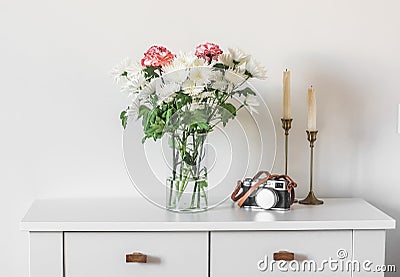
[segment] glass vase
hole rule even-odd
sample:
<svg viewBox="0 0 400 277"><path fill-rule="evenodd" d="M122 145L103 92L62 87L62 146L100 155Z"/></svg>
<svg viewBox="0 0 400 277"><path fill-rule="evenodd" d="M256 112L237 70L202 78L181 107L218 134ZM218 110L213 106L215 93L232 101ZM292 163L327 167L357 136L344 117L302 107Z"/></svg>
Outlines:
<svg viewBox="0 0 400 277"><path fill-rule="evenodd" d="M208 192L207 169L206 159L207 155L206 133L174 133L169 135L168 141L171 160L171 167L172 171L171 175L166 182L166 207L170 210L180 212L194 212L206 210L208 206Z"/></svg>

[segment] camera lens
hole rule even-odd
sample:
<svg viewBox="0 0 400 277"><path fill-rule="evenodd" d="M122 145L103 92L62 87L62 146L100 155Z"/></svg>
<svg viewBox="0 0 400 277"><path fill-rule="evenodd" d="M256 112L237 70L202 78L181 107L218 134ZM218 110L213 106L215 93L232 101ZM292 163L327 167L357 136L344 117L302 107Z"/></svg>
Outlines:
<svg viewBox="0 0 400 277"><path fill-rule="evenodd" d="M255 197L255 201L257 205L261 208L266 209L270 209L276 205L278 199L275 191L272 190L268 188L266 188L258 191L257 195Z"/></svg>

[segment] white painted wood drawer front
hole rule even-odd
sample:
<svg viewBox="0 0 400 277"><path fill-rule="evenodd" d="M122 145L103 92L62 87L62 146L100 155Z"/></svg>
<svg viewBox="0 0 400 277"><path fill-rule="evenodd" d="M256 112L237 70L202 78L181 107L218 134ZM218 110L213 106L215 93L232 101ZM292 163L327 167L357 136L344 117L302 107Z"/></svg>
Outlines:
<svg viewBox="0 0 400 277"><path fill-rule="evenodd" d="M335 259L341 261L345 261L351 259L352 255L352 230L334 230L332 231L273 231L211 232L211 277L242 276L249 276L253 277L264 276L351 276L351 272L329 271L329 265L325 265L326 269L322 272L292 271L289 266L296 269L297 264L302 265L302 261L307 260L315 260L318 267L324 260ZM293 262L287 262L286 265L282 264L282 268L287 268L289 272L283 272L278 269L278 262L276 261L272 271L270 265L274 253L283 250L295 253L296 264ZM343 259L339 259L337 254L339 249L343 249L348 254L348 258Z"/></svg>
<svg viewBox="0 0 400 277"><path fill-rule="evenodd" d="M129 277L162 276L187 277L189 272L191 277L205 277L208 273L208 232L66 232L64 237L65 253L65 277L88 277L92 276L101 277ZM140 252L149 256L147 263L126 263L126 255L134 252Z"/></svg>

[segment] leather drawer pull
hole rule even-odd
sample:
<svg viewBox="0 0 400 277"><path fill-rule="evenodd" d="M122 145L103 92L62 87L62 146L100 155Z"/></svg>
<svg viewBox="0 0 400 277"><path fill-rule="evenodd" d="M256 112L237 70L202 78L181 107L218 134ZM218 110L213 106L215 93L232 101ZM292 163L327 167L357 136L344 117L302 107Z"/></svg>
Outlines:
<svg viewBox="0 0 400 277"><path fill-rule="evenodd" d="M138 252L134 252L131 254L126 254L126 263L147 263L147 255Z"/></svg>
<svg viewBox="0 0 400 277"><path fill-rule="evenodd" d="M293 261L294 259L294 253L286 251L278 251L280 252L275 252L273 255L273 259L276 261L280 260L289 261Z"/></svg>

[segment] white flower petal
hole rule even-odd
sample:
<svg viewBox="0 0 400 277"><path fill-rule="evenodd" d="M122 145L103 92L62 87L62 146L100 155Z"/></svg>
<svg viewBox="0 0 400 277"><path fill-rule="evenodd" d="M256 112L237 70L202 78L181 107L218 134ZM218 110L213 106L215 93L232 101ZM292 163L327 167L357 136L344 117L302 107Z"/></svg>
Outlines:
<svg viewBox="0 0 400 277"><path fill-rule="evenodd" d="M260 104L258 100L257 96L249 94L248 94L245 99L244 103L248 108L249 109L251 114L256 113L258 114L256 107L260 106Z"/></svg>
<svg viewBox="0 0 400 277"><path fill-rule="evenodd" d="M130 58L126 58L119 63L121 64L119 64L112 69L111 74L114 78L118 84L121 80L126 78L126 76L130 76L131 74L135 74L139 73L142 69L138 64L133 63L131 59Z"/></svg>
<svg viewBox="0 0 400 277"><path fill-rule="evenodd" d="M198 59L197 56L196 57L194 53L189 53L179 52L176 56L173 62L173 65L176 67L182 67L186 68L193 67L193 63Z"/></svg>
<svg viewBox="0 0 400 277"><path fill-rule="evenodd" d="M132 105L128 107L127 113L128 117L133 119L136 120L137 120L139 113L139 111L140 103L138 98L136 98L132 103Z"/></svg>
<svg viewBox="0 0 400 277"><path fill-rule="evenodd" d="M210 82L211 68L207 67L195 67L190 69L189 77L191 81L192 81L197 85L202 85L206 84Z"/></svg>
<svg viewBox="0 0 400 277"><path fill-rule="evenodd" d="M251 56L247 54L242 50L238 48L228 48L228 50L233 60L236 64L240 66L242 64L247 61L250 57Z"/></svg>
<svg viewBox="0 0 400 277"><path fill-rule="evenodd" d="M179 69L169 70L169 72L166 72L163 76L167 81L172 82L179 83L183 83L187 78L189 73L187 68L183 68Z"/></svg>
<svg viewBox="0 0 400 277"><path fill-rule="evenodd" d="M247 77L242 70L233 70L229 69L225 71L225 76L224 76L226 80L234 85L238 85L243 83L245 82Z"/></svg>
<svg viewBox="0 0 400 277"><path fill-rule="evenodd" d="M168 83L166 84L162 84L158 87L156 89L156 93L158 97L158 104L162 103L163 102L168 103L172 101L173 101L173 94L181 90L181 86L175 83Z"/></svg>
<svg viewBox="0 0 400 277"><path fill-rule="evenodd" d="M266 69L260 64L255 60L252 58L250 58L246 63L246 69L251 75L251 77L261 79L266 79L267 77L266 73Z"/></svg>
<svg viewBox="0 0 400 277"><path fill-rule="evenodd" d="M218 56L218 62L221 63L226 66L230 67L234 67L235 64L234 64L232 55L228 53L224 53Z"/></svg>
<svg viewBox="0 0 400 277"><path fill-rule="evenodd" d="M140 91L138 96L140 100L148 100L149 96L155 94L156 90L156 80L154 79L149 83Z"/></svg>
<svg viewBox="0 0 400 277"><path fill-rule="evenodd" d="M212 88L218 90L222 91L226 90L228 85L227 81L223 80L220 80L213 82L211 85Z"/></svg>

